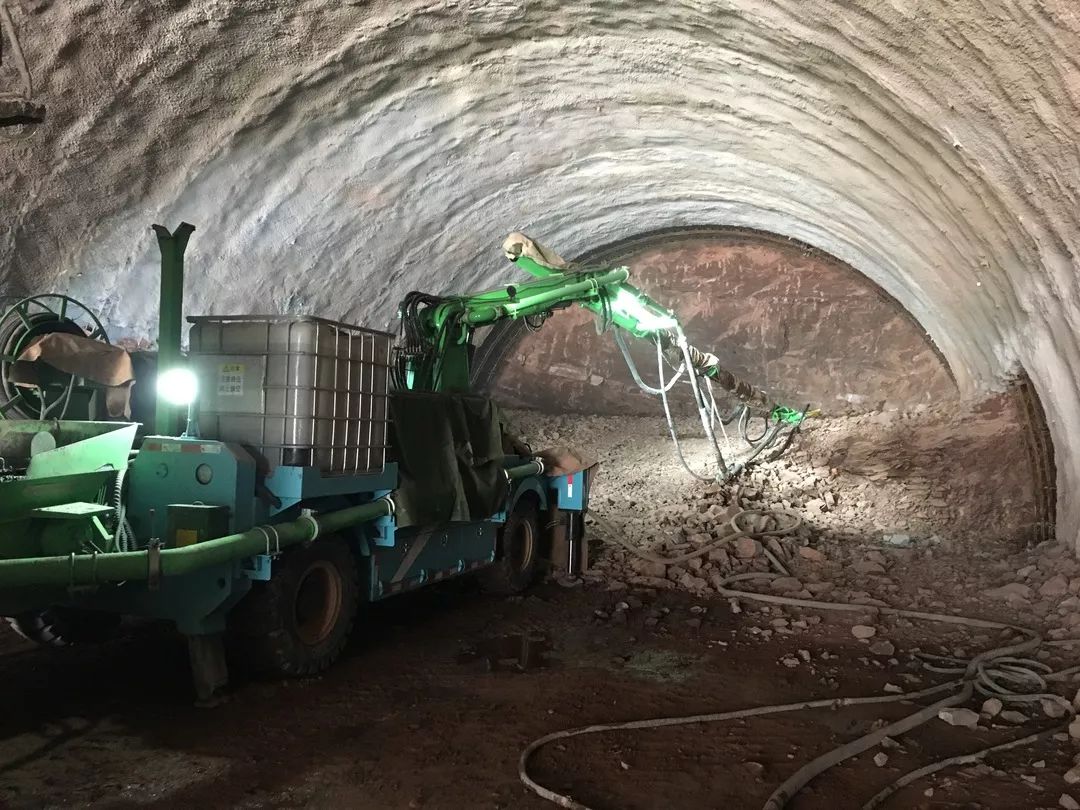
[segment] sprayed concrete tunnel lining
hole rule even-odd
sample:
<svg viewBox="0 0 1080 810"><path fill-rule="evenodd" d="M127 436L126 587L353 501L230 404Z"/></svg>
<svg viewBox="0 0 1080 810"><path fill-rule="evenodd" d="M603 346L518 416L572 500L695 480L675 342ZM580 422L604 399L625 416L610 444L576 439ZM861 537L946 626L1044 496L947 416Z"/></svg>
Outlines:
<svg viewBox="0 0 1080 810"><path fill-rule="evenodd" d="M475 289L510 277L496 250L502 233L523 226L570 255L647 230L709 222L762 229L801 240L851 265L904 305L939 347L965 397L998 390L1023 368L1040 396L1056 446L1057 490L1070 493L1080 481L1080 459L1071 428L1080 417L1080 349L1073 326L1080 320L1075 274L1080 86L1075 48L1080 18L1067 0L998 4L931 2L907 9L861 0L833 13L808 16L799 0L638 3L630 8L583 0L551 9L516 3L376 3L364 8L309 2L288 5L194 2L175 7L129 7L88 0L76 3L31 3L15 6L40 91L49 101L49 120L35 137L3 145L0 190L10 225L0 238L4 293L65 289L100 311L118 334L142 340L153 336L154 258L147 222L189 219L201 227L190 256L189 312L242 311L253 298L275 311L314 312L384 327L402 293L411 288ZM1058 506L1059 537L1073 543L1080 532L1080 509L1063 497Z"/></svg>

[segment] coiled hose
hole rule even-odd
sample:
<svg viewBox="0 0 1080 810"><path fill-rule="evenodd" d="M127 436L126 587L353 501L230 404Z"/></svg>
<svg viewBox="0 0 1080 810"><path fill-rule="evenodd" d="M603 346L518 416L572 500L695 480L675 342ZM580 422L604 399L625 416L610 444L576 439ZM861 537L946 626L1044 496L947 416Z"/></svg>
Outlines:
<svg viewBox="0 0 1080 810"><path fill-rule="evenodd" d="M1063 646L1080 642L1044 642L1038 632L1026 627L978 618L858 604L801 599L730 588L736 582L771 579L785 574L760 572L732 575L721 581L717 589L721 596L797 608L867 613L992 630L1010 630L1025 638L1020 641L988 650L969 659L924 655L919 656L928 672L958 676L948 682L910 693L837 698L755 707L726 712L678 717L666 717L582 727L550 733L530 743L519 756L518 773L523 784L537 795L561 807L577 810L592 810L588 806L539 784L528 773L528 761L537 750L552 742L582 735L716 722L812 709L911 701L947 695L900 720L878 729L809 761L777 787L763 805L763 810L782 810L801 789L830 768L879 744L885 737L903 734L937 717L940 710L967 702L974 694L993 696L1008 704L1024 704L1046 700L1060 704L1070 722L1077 712L1068 700L1047 690L1047 682L1061 680L1080 670L1078 665L1055 672L1030 656L1042 646ZM943 759L905 774L862 804L863 810L873 810L902 788L943 768L977 762L994 752L1031 745L1067 728L1068 721L1049 729L964 755ZM739 519L749 513L764 514L757 510L745 510L730 520L735 532L681 557L659 558L635 548L613 535L617 542L644 560L669 563L693 558L736 536L766 536L794 531L788 527L768 532L752 532L739 527Z"/></svg>

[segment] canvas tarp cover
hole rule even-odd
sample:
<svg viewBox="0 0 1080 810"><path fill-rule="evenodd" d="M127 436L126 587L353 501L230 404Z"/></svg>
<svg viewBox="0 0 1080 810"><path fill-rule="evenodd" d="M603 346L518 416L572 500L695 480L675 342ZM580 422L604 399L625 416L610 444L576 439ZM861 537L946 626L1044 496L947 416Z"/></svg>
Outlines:
<svg viewBox="0 0 1080 810"><path fill-rule="evenodd" d="M131 357L123 348L81 335L56 332L36 338L22 352L12 366L10 379L17 385L36 386L41 383L35 366L36 362L43 362L64 373L86 378L105 387L105 400L109 417L129 419L131 415L130 403L131 389L134 383L134 374Z"/></svg>
<svg viewBox="0 0 1080 810"><path fill-rule="evenodd" d="M491 400L480 396L422 392L395 392L390 396L392 456L399 464L399 486L395 493L397 525L402 527L484 519L501 510L506 502L507 486L503 465L502 432L497 408Z"/></svg>

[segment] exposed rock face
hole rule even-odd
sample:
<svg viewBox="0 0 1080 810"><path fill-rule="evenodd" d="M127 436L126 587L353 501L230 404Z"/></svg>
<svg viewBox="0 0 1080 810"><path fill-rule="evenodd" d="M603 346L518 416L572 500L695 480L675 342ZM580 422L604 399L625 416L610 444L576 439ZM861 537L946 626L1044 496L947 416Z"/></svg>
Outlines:
<svg viewBox="0 0 1080 810"><path fill-rule="evenodd" d="M742 232L702 229L691 233L665 234L600 253L603 263L631 266L633 282L661 303L676 309L693 345L717 354L725 368L765 389L779 401L800 406L807 401L827 413L874 410L881 406L906 407L957 399L957 390L926 336L903 309L857 272L828 256L783 239ZM657 409L655 398L639 393L610 334L596 335L592 313L575 309L551 319L536 335L520 329L523 339L508 354L495 389L503 399L516 405L555 410L652 415ZM630 349L646 380L656 380L656 351L647 343L634 341ZM551 378L538 386L537 376Z"/></svg>
<svg viewBox="0 0 1080 810"><path fill-rule="evenodd" d="M1039 388L1058 447L1059 492L1080 489L1080 458L1072 435L1080 417L1080 299L1076 283L1080 114L1080 19L1073 0L928 0L914 5L848 0L807 12L805 0L654 0L627 4L582 0L554 5L495 0L489 2L196 0L186 3L22 0L14 10L49 119L31 139L0 144L0 293L64 290L101 310L115 334L152 335L156 263L147 224L187 219L199 226L190 254L189 311L308 311L384 327L405 290L466 290L511 276L497 249L505 232L523 227L570 255L656 227L708 224L754 227L802 240L846 261L904 304L940 347L964 393L995 387L1021 363ZM1080 507L1063 498L1058 534L1076 538Z"/></svg>

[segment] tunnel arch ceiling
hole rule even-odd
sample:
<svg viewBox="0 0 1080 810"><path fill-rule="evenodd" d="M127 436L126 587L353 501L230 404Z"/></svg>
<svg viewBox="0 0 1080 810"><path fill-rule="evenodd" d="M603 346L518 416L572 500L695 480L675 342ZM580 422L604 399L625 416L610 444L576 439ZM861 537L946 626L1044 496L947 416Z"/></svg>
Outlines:
<svg viewBox="0 0 1080 810"><path fill-rule="evenodd" d="M1023 365L1040 391L1056 441L1060 491L1080 485L1080 458L1068 428L1080 421L1080 350L1075 266L1080 214L1078 12L1071 0L929 0L905 5L862 0L823 3L810 15L803 0L528 3L504 1L341 3L197 0L186 3L22 0L13 8L49 119L31 139L0 143L1 293L65 290L99 309L117 334L152 337L156 278L148 222L188 220L200 227L190 251L188 311L305 311L385 326L407 289L465 290L510 277L496 249L504 232L521 227L568 255L648 229L708 222L767 230L805 241L852 265L904 305L940 347L965 395L992 390ZM1080 510L1065 502L1058 534L1076 538Z"/></svg>

